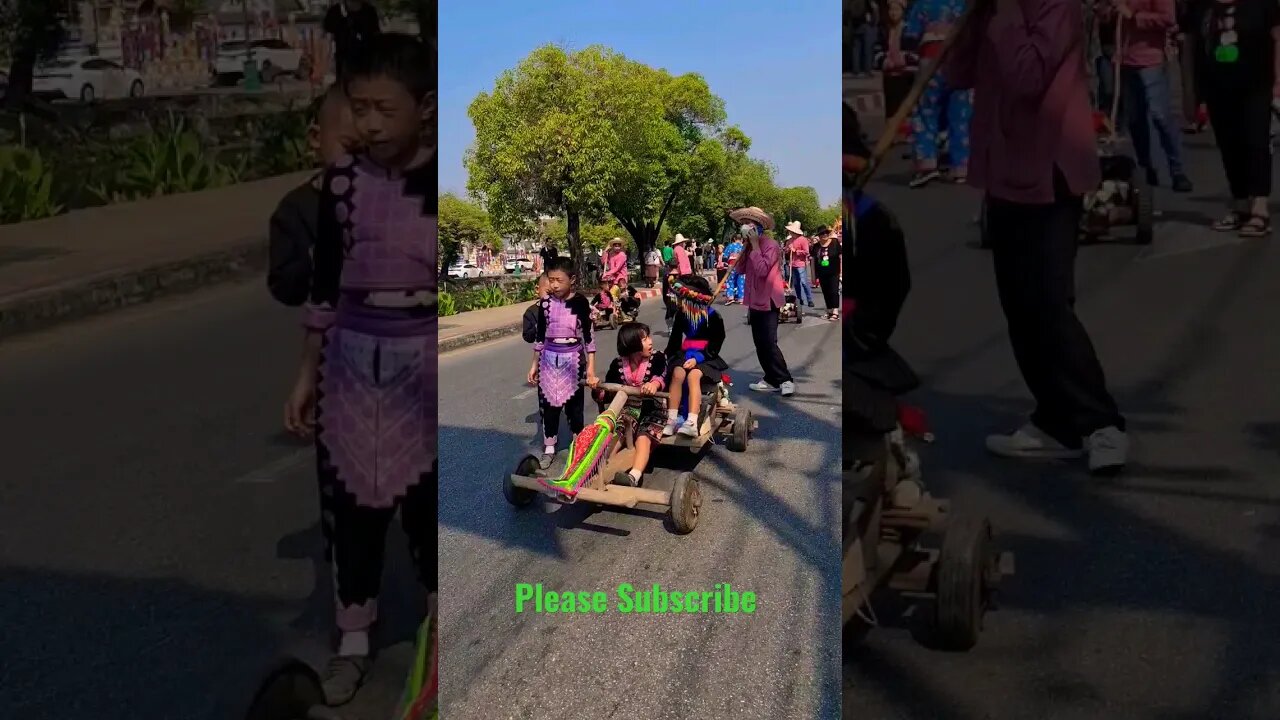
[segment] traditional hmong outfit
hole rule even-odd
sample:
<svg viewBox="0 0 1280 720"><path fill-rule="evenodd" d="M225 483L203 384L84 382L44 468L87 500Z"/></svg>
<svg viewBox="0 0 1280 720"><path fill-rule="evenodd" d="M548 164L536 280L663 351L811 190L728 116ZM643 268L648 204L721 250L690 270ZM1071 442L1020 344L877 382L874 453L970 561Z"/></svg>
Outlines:
<svg viewBox="0 0 1280 720"><path fill-rule="evenodd" d="M939 68L928 82L916 108L912 122L912 139L918 171L931 171L937 168L939 151L938 142L941 121L945 111L947 122L949 165L961 176L967 172L969 157L969 130L973 112L972 90L955 90L948 84L944 70ZM909 11L903 31L904 46L917 51L920 57L927 60L936 58L941 51L945 38L965 12L965 0L916 0Z"/></svg>
<svg viewBox="0 0 1280 720"><path fill-rule="evenodd" d="M696 369L702 370L704 378L702 387L712 387L721 381L721 375L729 368L720 354L726 335L723 319L713 307L707 307L703 316L692 319L684 312L678 314L672 329L666 353L668 368L675 369L691 358L697 361Z"/></svg>
<svg viewBox="0 0 1280 720"><path fill-rule="evenodd" d="M564 300L549 296L538 302L541 308L534 346L540 357L538 387L539 403L544 435L544 447L551 448L555 446L558 434L561 410L566 411L569 430L575 435L584 429L584 395L581 383L585 378L587 354L596 352L592 333L591 308L585 296L575 294Z"/></svg>
<svg viewBox="0 0 1280 720"><path fill-rule="evenodd" d="M666 388L667 359L665 355L655 354L644 360L637 366L632 366L626 358L618 357L613 360L604 378L604 382L629 386L638 388L656 380L661 391ZM633 399L633 402L629 402L624 412L630 415L636 425L638 432L649 436L656 442L660 440L664 421L662 408L655 398ZM595 392L597 402L604 405L606 393L599 390Z"/></svg>
<svg viewBox="0 0 1280 720"><path fill-rule="evenodd" d="M722 258L729 268L729 276L726 282L724 291L727 300L742 302L745 297L745 275L736 269L737 263L744 249L742 243L735 240L725 247Z"/></svg>
<svg viewBox="0 0 1280 720"><path fill-rule="evenodd" d="M398 507L422 581L432 593L436 590L437 340L437 238L436 161L394 177L365 157L346 157L329 170L324 178L307 326L324 334L317 397L317 446L323 532L334 569L338 627L344 631L367 631L376 618L386 531Z"/></svg>

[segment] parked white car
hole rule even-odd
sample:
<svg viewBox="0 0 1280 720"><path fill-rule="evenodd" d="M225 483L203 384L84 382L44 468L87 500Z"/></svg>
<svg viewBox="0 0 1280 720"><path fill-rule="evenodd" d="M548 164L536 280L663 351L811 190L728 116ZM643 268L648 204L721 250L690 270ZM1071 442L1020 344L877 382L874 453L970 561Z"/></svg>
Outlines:
<svg viewBox="0 0 1280 720"><path fill-rule="evenodd" d="M38 66L33 77L33 94L54 99L67 99L90 103L100 100L144 97L145 86L141 75L136 71L98 56L62 57Z"/></svg>
<svg viewBox="0 0 1280 720"><path fill-rule="evenodd" d="M531 259L521 258L516 258L505 261L504 268L507 273L514 273L518 265L522 272L529 272L533 270L534 264Z"/></svg>
<svg viewBox="0 0 1280 720"><path fill-rule="evenodd" d="M251 56L258 67L261 78L268 83L283 75L291 75L302 79L309 71L308 63L302 50L293 47L276 37L249 41L247 49L245 41L229 41L221 44L214 66L216 78L220 84L233 84L243 77L245 61Z"/></svg>
<svg viewBox="0 0 1280 720"><path fill-rule="evenodd" d="M447 273L449 277L462 279L477 278L484 276L486 274L484 270L473 264L469 263L456 263L448 269Z"/></svg>

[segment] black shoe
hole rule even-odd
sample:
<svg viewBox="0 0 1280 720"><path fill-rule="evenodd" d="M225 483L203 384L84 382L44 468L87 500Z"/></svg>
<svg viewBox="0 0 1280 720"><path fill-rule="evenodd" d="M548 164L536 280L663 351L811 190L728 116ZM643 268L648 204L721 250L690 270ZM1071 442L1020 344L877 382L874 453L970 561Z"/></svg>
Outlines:
<svg viewBox="0 0 1280 720"><path fill-rule="evenodd" d="M1189 193L1193 191L1193 184L1185 174L1177 174L1172 179L1171 187L1174 192L1179 193Z"/></svg>
<svg viewBox="0 0 1280 720"><path fill-rule="evenodd" d="M641 483L628 471L618 471L614 477L613 484L634 487L638 487Z"/></svg>

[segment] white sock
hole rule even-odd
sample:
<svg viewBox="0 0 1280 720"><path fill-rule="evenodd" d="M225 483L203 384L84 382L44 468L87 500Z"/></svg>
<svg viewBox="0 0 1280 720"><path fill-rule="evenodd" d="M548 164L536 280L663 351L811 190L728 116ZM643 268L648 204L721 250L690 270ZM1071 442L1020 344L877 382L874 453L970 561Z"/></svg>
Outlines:
<svg viewBox="0 0 1280 720"><path fill-rule="evenodd" d="M698 415L695 413L690 413L687 417L686 423L695 427L699 426L698 425Z"/></svg>
<svg viewBox="0 0 1280 720"><path fill-rule="evenodd" d="M677 420L678 414L678 409L669 409L667 412L667 419L669 423L673 423Z"/></svg>
<svg viewBox="0 0 1280 720"><path fill-rule="evenodd" d="M637 481L641 480L642 472L634 469L628 471L632 478Z"/></svg>
<svg viewBox="0 0 1280 720"><path fill-rule="evenodd" d="M341 637L338 650L338 655L348 657L367 657L370 652L370 646L369 633L366 631L354 631L352 632L344 632Z"/></svg>

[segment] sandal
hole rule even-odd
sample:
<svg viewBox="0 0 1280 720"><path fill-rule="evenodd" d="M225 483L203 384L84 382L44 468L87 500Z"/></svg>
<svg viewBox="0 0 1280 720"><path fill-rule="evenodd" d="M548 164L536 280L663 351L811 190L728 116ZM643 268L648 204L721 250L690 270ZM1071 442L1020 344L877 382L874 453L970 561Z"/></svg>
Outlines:
<svg viewBox="0 0 1280 720"><path fill-rule="evenodd" d="M1230 211L1225 215L1211 225L1211 229L1217 232L1231 232L1239 230L1249 214L1238 211Z"/></svg>
<svg viewBox="0 0 1280 720"><path fill-rule="evenodd" d="M1252 238L1265 237L1271 235L1271 225L1269 216L1259 215L1254 214L1249 216L1243 224L1239 226L1238 233L1239 237Z"/></svg>

